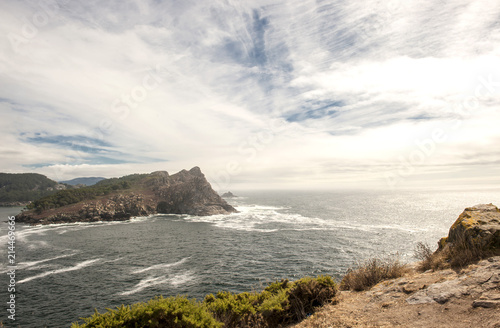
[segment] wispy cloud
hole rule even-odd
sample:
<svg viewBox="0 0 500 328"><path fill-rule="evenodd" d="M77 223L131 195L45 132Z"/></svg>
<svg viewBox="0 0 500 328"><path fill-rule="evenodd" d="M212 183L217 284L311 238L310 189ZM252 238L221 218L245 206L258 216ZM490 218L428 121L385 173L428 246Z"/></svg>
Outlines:
<svg viewBox="0 0 500 328"><path fill-rule="evenodd" d="M500 140L498 107L500 100L500 4L485 0L429 1L284 1L264 0L248 2L222 1L96 1L74 2L65 0L27 1L6 0L0 4L0 85L2 171L21 172L29 168L59 180L88 175L111 176L162 169L173 171L198 165L219 188L262 186L387 187L387 174L398 177L400 187L430 182L443 177L442 170L452 172L446 181L451 184L471 183L477 174L479 184L486 180L475 170L468 169L472 164L496 175L491 165L500 159L500 154L488 152ZM445 136L421 162L412 161L424 140L431 140L437 129ZM412 175L397 174L405 160L414 166Z"/></svg>

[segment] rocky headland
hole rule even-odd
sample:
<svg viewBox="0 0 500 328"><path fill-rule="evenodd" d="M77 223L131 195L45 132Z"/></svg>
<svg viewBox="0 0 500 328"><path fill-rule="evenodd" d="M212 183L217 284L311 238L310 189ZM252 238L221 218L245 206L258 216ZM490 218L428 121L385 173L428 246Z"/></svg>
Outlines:
<svg viewBox="0 0 500 328"><path fill-rule="evenodd" d="M114 179L103 180L91 187L86 187L73 191L64 191L38 200L32 203L30 211L24 211L16 217L16 221L27 223L32 225L62 223L128 220L132 217L156 214L185 214L201 216L232 213L237 211L217 194L198 167L194 167L190 171L184 170L172 175L165 171L159 171L149 174L135 175Z"/></svg>

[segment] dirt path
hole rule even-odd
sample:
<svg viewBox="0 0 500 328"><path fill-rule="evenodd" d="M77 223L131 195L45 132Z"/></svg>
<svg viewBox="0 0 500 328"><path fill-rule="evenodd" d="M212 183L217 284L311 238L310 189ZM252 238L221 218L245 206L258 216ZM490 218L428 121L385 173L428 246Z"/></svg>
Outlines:
<svg viewBox="0 0 500 328"><path fill-rule="evenodd" d="M361 292L341 291L338 304L325 306L321 310L302 322L294 326L295 328L350 327L437 327L468 328L493 327L500 328L500 257L496 256L457 272L449 270L421 273L411 272L405 277L380 283L369 291Z"/></svg>

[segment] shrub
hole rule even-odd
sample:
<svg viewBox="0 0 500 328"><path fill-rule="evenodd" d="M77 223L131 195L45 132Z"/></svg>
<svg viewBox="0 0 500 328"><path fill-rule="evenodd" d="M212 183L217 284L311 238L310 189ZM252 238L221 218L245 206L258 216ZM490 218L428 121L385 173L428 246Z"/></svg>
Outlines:
<svg viewBox="0 0 500 328"><path fill-rule="evenodd" d="M374 258L376 259L371 259L355 268L350 268L342 280L340 287L344 290L350 290L359 291L366 290L384 280L396 278L400 277L406 273L407 269L406 265L399 262L399 260L382 260Z"/></svg>
<svg viewBox="0 0 500 328"><path fill-rule="evenodd" d="M337 287L333 279L328 276L321 276L316 278L306 277L294 282L283 280L272 283L261 292L233 294L228 292L220 292L215 295L211 294L206 297L204 302L210 312L212 312L215 318L224 323L224 327L279 327L297 322L305 318L308 314L313 313L315 309L333 300L337 291Z"/></svg>
<svg viewBox="0 0 500 328"><path fill-rule="evenodd" d="M138 327L151 328L169 327L170 328L217 328L222 327L222 324L216 321L205 308L202 304L188 299L184 297L175 297L163 298L161 296L151 300L147 303L140 303L129 306L122 306L115 309L108 309L108 311L102 314L97 312L90 318L83 318L84 324L73 323L72 328L102 328L107 327L134 328Z"/></svg>
<svg viewBox="0 0 500 328"><path fill-rule="evenodd" d="M303 278L297 281L289 291L290 315L293 321L300 321L304 319L309 315L314 312L315 308L319 307L331 301L336 294L337 287L333 279L328 276L321 276L316 279L308 277Z"/></svg>
<svg viewBox="0 0 500 328"><path fill-rule="evenodd" d="M419 270L424 271L431 269L432 270L438 270L448 268L459 268L467 266L480 260L491 256L500 255L500 250L493 248L488 245L483 245L479 238L475 238L466 239L462 236L452 242L448 242L447 239L442 239L438 250L433 253L428 245L421 243L417 244L414 252L416 257L420 260L418 267Z"/></svg>
<svg viewBox="0 0 500 328"><path fill-rule="evenodd" d="M229 292L222 291L215 294L217 295L210 294L205 297L204 302L207 308L213 315L216 319L224 323L224 327L243 327L248 325L256 319L256 306L258 302L259 295L255 293L249 293L247 292L239 294L233 294Z"/></svg>
<svg viewBox="0 0 500 328"><path fill-rule="evenodd" d="M432 251L429 245L421 242L419 242L415 247L414 252L414 256L420 261L417 266L417 270L424 272L428 270L438 270L443 269L447 267L446 260L442 253L438 254Z"/></svg>
<svg viewBox="0 0 500 328"><path fill-rule="evenodd" d="M195 302L184 297L156 298L146 303L140 303L130 306L122 306L116 309L109 309L103 314L96 312L91 318L82 318L84 324L73 323L72 328L109 328L113 327L128 328L152 328L167 327L172 328L223 327L227 328L242 327L282 327L299 321L314 312L316 308L332 301L336 295L337 286L334 280L328 276L320 276L316 278L306 277L294 282L284 280L270 284L261 292L247 292L236 294L229 292L221 291L215 295L211 294L207 295L202 303Z"/></svg>

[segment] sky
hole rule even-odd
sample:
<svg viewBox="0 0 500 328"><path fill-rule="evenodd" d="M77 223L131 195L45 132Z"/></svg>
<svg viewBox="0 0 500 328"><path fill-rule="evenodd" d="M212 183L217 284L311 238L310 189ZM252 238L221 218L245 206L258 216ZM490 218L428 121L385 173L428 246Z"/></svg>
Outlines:
<svg viewBox="0 0 500 328"><path fill-rule="evenodd" d="M315 189L496 188L500 180L500 2L487 0L350 1L292 0L281 1L189 0L123 0L108 1L36 0L1 0L0 5L0 159L0 172L36 172L58 181L91 176L112 177L163 170L172 173L198 165L216 190L261 189Z"/></svg>

